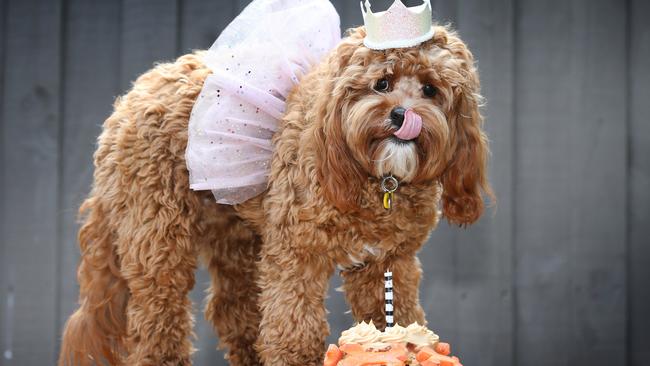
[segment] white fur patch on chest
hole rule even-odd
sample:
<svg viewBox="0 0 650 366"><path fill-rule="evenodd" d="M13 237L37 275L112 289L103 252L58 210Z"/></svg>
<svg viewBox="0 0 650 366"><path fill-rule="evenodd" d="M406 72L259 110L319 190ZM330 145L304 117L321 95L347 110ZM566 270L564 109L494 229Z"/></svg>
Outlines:
<svg viewBox="0 0 650 366"><path fill-rule="evenodd" d="M401 181L407 182L412 180L417 171L418 158L416 145L412 143L400 143L389 141L380 149L379 157L375 162L375 167L378 176L393 174L400 177Z"/></svg>

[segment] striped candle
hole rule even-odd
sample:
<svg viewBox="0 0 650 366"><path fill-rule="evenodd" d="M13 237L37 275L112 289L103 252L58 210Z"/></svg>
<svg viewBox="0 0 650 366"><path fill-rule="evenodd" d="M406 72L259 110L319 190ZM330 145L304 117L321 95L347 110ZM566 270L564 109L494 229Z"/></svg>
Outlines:
<svg viewBox="0 0 650 366"><path fill-rule="evenodd" d="M392 272L387 270L384 274L385 294L385 308L386 328L390 328L394 326L394 321L393 310L394 312L393 303L393 291Z"/></svg>

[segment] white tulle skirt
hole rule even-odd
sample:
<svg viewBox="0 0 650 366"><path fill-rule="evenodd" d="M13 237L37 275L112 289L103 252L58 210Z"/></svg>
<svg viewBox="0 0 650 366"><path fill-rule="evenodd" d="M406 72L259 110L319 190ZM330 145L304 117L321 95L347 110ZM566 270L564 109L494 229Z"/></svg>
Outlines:
<svg viewBox="0 0 650 366"><path fill-rule="evenodd" d="M218 203L235 204L243 202L266 190L273 147L270 140L285 109L285 100L294 85L340 41L339 17L333 6L326 0L255 0L225 29L204 56L204 62L213 72L207 79L191 113L186 154L187 167L190 173L190 187L194 190L211 190Z"/></svg>

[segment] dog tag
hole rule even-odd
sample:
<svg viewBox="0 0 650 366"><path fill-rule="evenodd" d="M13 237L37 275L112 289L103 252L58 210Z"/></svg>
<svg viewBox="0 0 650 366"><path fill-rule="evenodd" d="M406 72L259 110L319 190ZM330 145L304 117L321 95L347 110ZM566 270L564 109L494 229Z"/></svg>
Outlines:
<svg viewBox="0 0 650 366"><path fill-rule="evenodd" d="M383 201L383 205L385 209L391 209L392 205L393 192L385 192L384 194Z"/></svg>
<svg viewBox="0 0 650 366"><path fill-rule="evenodd" d="M384 193L383 198L383 207L387 210L392 208L393 200L393 194L397 189L399 184L396 178L392 176L387 176L382 179L381 184L381 188Z"/></svg>

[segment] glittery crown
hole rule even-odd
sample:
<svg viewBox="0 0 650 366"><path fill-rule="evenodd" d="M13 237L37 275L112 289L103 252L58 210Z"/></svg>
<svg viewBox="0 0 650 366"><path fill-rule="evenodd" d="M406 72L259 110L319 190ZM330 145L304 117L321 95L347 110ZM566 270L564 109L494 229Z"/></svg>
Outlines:
<svg viewBox="0 0 650 366"><path fill-rule="evenodd" d="M365 10L363 1L361 2L361 9L363 14L366 32L366 36L364 40L364 45L369 48L379 50L393 48L403 48L415 46L432 38L434 34L434 30L432 26L432 9L430 0L424 0L423 4L413 7L406 7L401 0L395 0L388 10L383 12L373 13L371 7L369 0L365 0Z"/></svg>

